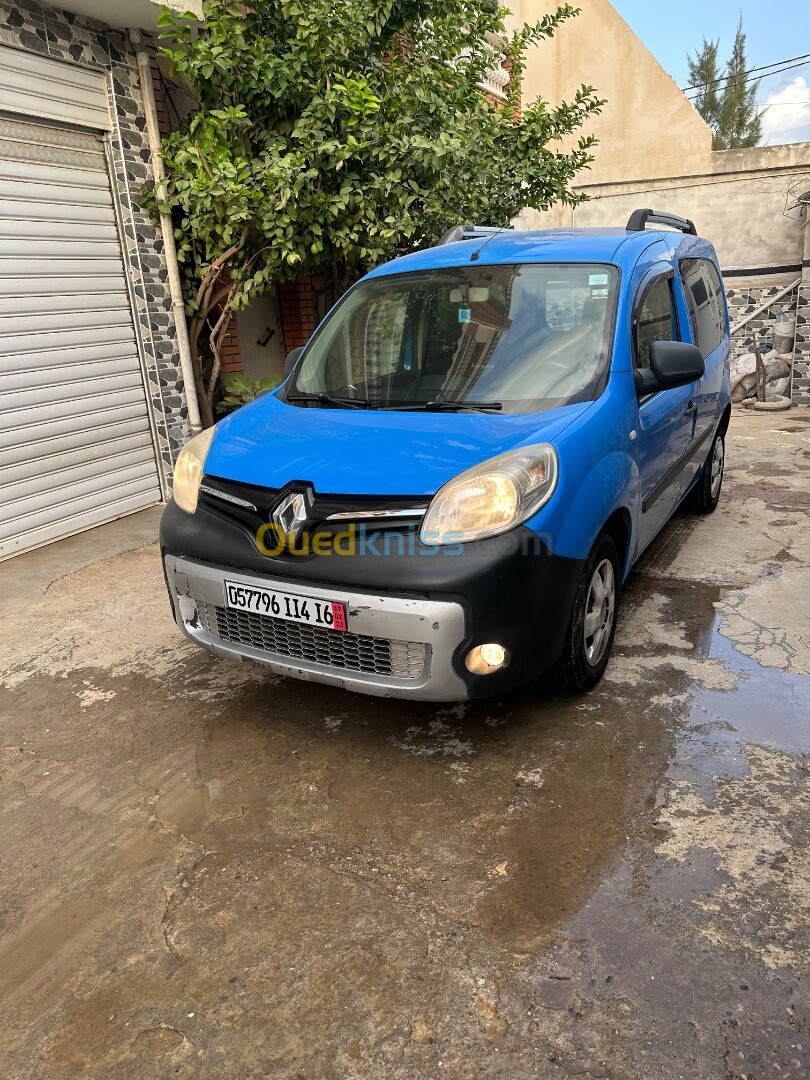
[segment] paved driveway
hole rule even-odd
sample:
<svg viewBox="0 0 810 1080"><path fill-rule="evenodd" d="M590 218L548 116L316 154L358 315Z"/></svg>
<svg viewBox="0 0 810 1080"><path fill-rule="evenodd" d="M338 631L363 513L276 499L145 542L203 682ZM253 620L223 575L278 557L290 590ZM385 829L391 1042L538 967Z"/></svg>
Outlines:
<svg viewBox="0 0 810 1080"><path fill-rule="evenodd" d="M725 498L712 518L678 515L628 583L614 660L600 688L586 697L561 697L549 684L474 707L439 707L383 701L275 678L209 657L182 640L170 621L155 544L156 514L148 512L0 565L0 1009L0 1072L4 1077L405 1078L441 1077L792 1078L809 1075L808 989L810 718L810 413L734 417Z"/></svg>

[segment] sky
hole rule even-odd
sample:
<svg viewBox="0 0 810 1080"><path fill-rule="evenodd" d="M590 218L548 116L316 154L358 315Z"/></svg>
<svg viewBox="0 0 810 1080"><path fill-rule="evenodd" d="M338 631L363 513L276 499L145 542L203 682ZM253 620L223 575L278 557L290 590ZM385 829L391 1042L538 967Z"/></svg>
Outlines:
<svg viewBox="0 0 810 1080"><path fill-rule="evenodd" d="M687 54L699 50L703 38L720 40L720 60L724 63L730 52L740 13L747 37L747 54L749 67L758 67L810 52L810 11L805 0L681 0L675 5L662 3L658 0L611 0L612 4L682 89L689 84ZM762 80L757 101L769 105L763 116L764 143L783 143L810 140L810 63Z"/></svg>

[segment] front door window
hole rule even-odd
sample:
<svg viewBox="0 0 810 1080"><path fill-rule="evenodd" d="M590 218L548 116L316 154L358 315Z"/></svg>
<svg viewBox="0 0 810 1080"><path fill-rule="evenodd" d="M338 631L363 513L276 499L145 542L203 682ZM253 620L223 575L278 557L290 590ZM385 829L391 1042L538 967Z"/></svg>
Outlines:
<svg viewBox="0 0 810 1080"><path fill-rule="evenodd" d="M661 277L646 290L638 315L636 326L636 367L649 367L649 347L655 341L667 341L679 339L677 317L672 289L672 279L668 277Z"/></svg>

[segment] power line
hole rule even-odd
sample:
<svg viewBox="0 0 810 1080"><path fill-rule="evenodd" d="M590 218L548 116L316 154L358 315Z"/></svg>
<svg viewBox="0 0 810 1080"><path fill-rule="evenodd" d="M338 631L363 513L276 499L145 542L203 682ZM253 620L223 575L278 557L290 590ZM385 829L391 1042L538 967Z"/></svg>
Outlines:
<svg viewBox="0 0 810 1080"><path fill-rule="evenodd" d="M745 85L751 82L757 82L772 76L810 64L810 60L806 60L799 63L789 64L773 71L768 72L763 75L753 75L749 72L739 73L745 76L741 81L741 85ZM738 75L726 76L723 81L727 83L740 78L739 74ZM691 101L697 100L703 92L692 95L687 95L687 99ZM707 84L707 89L715 84ZM724 91L727 87L721 87Z"/></svg>
<svg viewBox="0 0 810 1080"><path fill-rule="evenodd" d="M810 59L803 62L789 65L763 75L759 75L749 76L748 72L744 73L746 77L741 80L741 85L745 85L751 82L756 82L774 75L778 75L790 70L806 66L810 63ZM701 93L693 95L687 95L687 100L692 101L698 100L701 96ZM730 81L739 77L737 76L728 76L725 81Z"/></svg>
<svg viewBox="0 0 810 1080"><path fill-rule="evenodd" d="M799 60L810 58L810 53L806 53L750 69L745 72L746 76L759 71L763 71L770 68L792 63ZM730 77L726 75L718 78L707 83L700 83L682 88L682 92L686 93L691 90L700 89L711 86L724 81Z"/></svg>

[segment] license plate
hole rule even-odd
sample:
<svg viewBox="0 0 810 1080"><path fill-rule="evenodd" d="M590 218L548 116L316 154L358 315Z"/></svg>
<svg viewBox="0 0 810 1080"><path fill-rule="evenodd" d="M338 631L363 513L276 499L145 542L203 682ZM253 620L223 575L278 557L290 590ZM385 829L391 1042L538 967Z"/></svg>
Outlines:
<svg viewBox="0 0 810 1080"><path fill-rule="evenodd" d="M277 591L227 579L224 583L226 603L229 608L343 632L347 631L347 612L345 603L321 600L302 594Z"/></svg>

